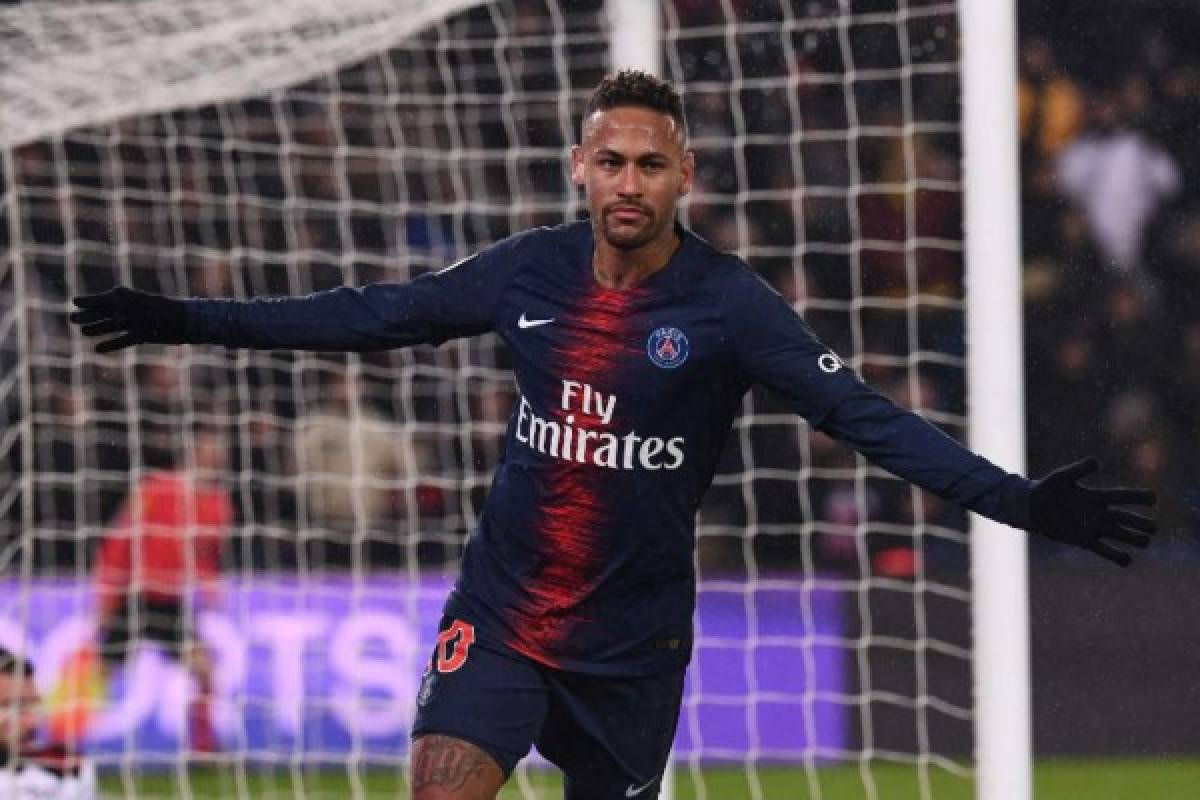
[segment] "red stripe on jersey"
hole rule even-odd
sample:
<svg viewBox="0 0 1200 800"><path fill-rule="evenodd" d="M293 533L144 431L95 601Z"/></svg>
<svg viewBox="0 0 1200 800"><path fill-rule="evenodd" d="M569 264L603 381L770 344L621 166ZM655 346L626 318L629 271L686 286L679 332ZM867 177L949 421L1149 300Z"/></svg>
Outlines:
<svg viewBox="0 0 1200 800"><path fill-rule="evenodd" d="M519 609L515 640L509 644L516 650L553 667L558 643L564 640L579 623L587 621L579 606L593 591L603 556L602 543L596 540L607 516L610 499L603 497L598 482L602 469L568 459L557 459L546 485L554 491L538 511L537 531L543 566L525 588L530 598ZM630 309L640 294L639 290L617 291L595 287L580 299L578 315L562 318L570 337L553 353L560 377L583 384L615 396L622 372L642 350L629 329ZM557 408L551 412L557 422L566 426L566 416L573 415L573 427L599 431L616 428L617 413L606 426L597 414L584 414L582 408L567 409Z"/></svg>

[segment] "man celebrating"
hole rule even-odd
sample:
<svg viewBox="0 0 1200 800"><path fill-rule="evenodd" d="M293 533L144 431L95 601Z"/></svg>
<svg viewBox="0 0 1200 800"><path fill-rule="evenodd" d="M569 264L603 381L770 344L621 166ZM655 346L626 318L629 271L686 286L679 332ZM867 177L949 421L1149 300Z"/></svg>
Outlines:
<svg viewBox="0 0 1200 800"><path fill-rule="evenodd" d="M567 799L656 797L676 725L692 638L694 518L744 394L756 382L779 392L813 426L849 444L882 467L979 514L1079 546L1124 565L1131 557L1112 543L1145 547L1154 521L1114 505L1154 503L1152 491L1086 488L1077 481L1097 469L1093 460L1073 464L1036 483L1005 472L870 389L818 340L788 304L735 257L720 253L675 222L676 202L691 189L694 171L681 100L671 85L638 71L624 71L598 85L584 113L581 144L571 150L573 180L586 191L591 220L518 234L437 273L403 284L344 287L306 297L246 301L178 300L121 288L78 299L73 319L88 336L118 335L96 346L101 353L144 342L213 343L234 347L369 351L496 331L510 346L520 396L480 524L468 543L459 580L447 601L436 648L419 691L411 779L416 800L492 798L531 744L565 771Z"/></svg>

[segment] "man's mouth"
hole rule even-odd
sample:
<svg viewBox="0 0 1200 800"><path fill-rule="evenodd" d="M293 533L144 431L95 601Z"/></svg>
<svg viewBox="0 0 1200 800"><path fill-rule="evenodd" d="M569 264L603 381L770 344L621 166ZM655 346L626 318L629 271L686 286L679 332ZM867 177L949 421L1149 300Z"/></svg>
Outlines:
<svg viewBox="0 0 1200 800"><path fill-rule="evenodd" d="M609 215L620 222L636 222L649 215L644 209L634 206L615 206L610 210Z"/></svg>

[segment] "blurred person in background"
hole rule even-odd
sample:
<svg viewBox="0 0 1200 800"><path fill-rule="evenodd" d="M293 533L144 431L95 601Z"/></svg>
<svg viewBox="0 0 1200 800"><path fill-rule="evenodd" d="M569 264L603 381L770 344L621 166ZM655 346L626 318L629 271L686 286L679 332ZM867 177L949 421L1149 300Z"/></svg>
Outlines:
<svg viewBox="0 0 1200 800"><path fill-rule="evenodd" d="M1139 273L1143 266L1144 234L1148 225L1167 201L1182 189L1181 172L1173 157L1131 124L1130 112L1138 110L1142 92L1136 84L1141 79L1134 77L1122 89L1099 92L1091 106L1091 117L1087 130L1057 157L1058 178L1061 191L1086 213L1092 234L1102 255L1103 266L1117 274Z"/></svg>
<svg viewBox="0 0 1200 800"><path fill-rule="evenodd" d="M35 742L41 722L42 699L35 681L34 669L29 662L4 649L0 649L0 800L90 800L96 797L96 778L93 763L58 745L40 746Z"/></svg>
<svg viewBox="0 0 1200 800"><path fill-rule="evenodd" d="M209 715L213 689L211 653L199 640L195 625L197 608L213 608L219 603L220 549L233 521L233 505L228 490L221 484L228 457L226 438L215 430L201 429L194 433L193 443L176 467L148 472L132 490L99 546L94 570L100 655L109 671L123 665L142 641L152 641L186 669L196 683L187 713L189 746L195 752L214 752L218 745Z"/></svg>
<svg viewBox="0 0 1200 800"><path fill-rule="evenodd" d="M301 416L297 423L297 458L311 538L307 563L314 569L351 566L361 570L364 563L396 563L394 558L372 558L371 546L396 545L392 522L403 499L403 482L426 472L431 464L411 436L362 397L359 379L354 372L341 369L332 372L322 384L322 402L315 412Z"/></svg>
<svg viewBox="0 0 1200 800"><path fill-rule="evenodd" d="M152 468L166 468L172 466L177 445L178 430L176 424L184 412L189 400L188 388L185 383L185 374L179 361L164 356L137 364L136 370L138 390L137 397L137 423L143 463Z"/></svg>
<svg viewBox="0 0 1200 800"><path fill-rule="evenodd" d="M1074 140L1082 128L1084 119L1084 103L1082 94L1075 80L1059 68L1051 45L1044 37L1036 36L1027 39L1021 43L1019 56L1018 109L1019 134L1026 166L1039 159L1052 159L1066 146Z"/></svg>

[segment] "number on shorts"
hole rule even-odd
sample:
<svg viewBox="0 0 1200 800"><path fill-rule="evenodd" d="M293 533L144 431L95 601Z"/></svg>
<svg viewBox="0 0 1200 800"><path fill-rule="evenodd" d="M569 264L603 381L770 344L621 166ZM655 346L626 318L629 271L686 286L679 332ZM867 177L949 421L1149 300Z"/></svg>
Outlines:
<svg viewBox="0 0 1200 800"><path fill-rule="evenodd" d="M468 658L469 649L475 638L474 626L461 620L455 619L447 629L439 633L436 654L436 667L438 672L443 673L453 672L461 668Z"/></svg>

